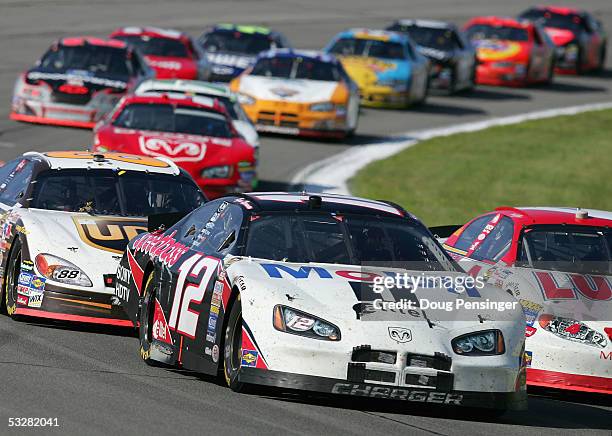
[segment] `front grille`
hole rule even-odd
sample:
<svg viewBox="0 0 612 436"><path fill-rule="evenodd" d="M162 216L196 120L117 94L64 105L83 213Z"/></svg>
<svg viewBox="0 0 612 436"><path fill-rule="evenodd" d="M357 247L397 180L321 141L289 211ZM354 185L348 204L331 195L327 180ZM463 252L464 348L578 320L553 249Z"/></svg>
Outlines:
<svg viewBox="0 0 612 436"><path fill-rule="evenodd" d="M58 103L77 105L86 105L90 101L91 97L89 94L70 94L64 93L57 91L53 91L52 98L53 102Z"/></svg>
<svg viewBox="0 0 612 436"><path fill-rule="evenodd" d="M439 372L435 375L413 374L406 374L405 379L405 384L412 386L419 386L435 388L437 390L445 392L450 392L453 388L454 377L452 373Z"/></svg>
<svg viewBox="0 0 612 436"><path fill-rule="evenodd" d="M434 356L421 355L413 354L408 354L406 362L407 367L413 367L430 368L443 371L450 371L451 366L452 362L451 358L442 353L435 353Z"/></svg>
<svg viewBox="0 0 612 436"><path fill-rule="evenodd" d="M369 381L389 383L395 383L396 372L368 369L366 369L364 363L348 363L347 380L353 382L360 382Z"/></svg>
<svg viewBox="0 0 612 436"><path fill-rule="evenodd" d="M279 126L284 127L298 127L299 125L300 124L296 121L287 121L281 120L279 124Z"/></svg>
<svg viewBox="0 0 612 436"><path fill-rule="evenodd" d="M382 363L395 364L397 360L397 354L396 352L380 350L371 350L370 346L366 346L354 347L351 360L354 362L373 362Z"/></svg>

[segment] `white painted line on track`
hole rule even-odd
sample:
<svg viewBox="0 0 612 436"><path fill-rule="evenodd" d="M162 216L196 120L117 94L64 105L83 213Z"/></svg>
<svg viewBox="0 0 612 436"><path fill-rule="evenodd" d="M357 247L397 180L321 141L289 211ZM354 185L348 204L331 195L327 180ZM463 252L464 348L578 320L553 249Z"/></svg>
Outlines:
<svg viewBox="0 0 612 436"><path fill-rule="evenodd" d="M511 116L491 118L479 121L454 125L446 127L413 131L398 135L389 137L384 141L352 147L340 153L310 164L296 174L291 181L291 186L298 186L308 192L322 192L344 194L350 194L347 184L348 180L360 170L372 162L386 158L414 145L420 141L459 133L479 131L491 127L515 124L526 121L542 119L565 115L573 115L584 112L612 108L612 102L605 102L531 112Z"/></svg>

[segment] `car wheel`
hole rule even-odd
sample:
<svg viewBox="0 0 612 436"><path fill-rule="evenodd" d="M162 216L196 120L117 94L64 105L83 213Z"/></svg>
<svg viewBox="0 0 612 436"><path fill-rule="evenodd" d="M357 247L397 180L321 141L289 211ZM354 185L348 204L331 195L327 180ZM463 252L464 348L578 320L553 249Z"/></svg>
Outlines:
<svg viewBox="0 0 612 436"><path fill-rule="evenodd" d="M604 70L605 69L605 65L607 46L603 45L600 51L598 64L596 68L596 71L600 72Z"/></svg>
<svg viewBox="0 0 612 436"><path fill-rule="evenodd" d="M241 365L242 357L242 323L240 293L233 304L225 330L224 341L224 351L223 368L225 380L228 386L235 392L245 392L247 385L238 381L238 376Z"/></svg>
<svg viewBox="0 0 612 436"><path fill-rule="evenodd" d="M550 85L553 83L554 77L555 63L554 59L552 60L551 61L548 70L547 76L543 84Z"/></svg>
<svg viewBox="0 0 612 436"><path fill-rule="evenodd" d="M20 318L16 315L15 316L17 293L17 285L21 269L22 254L21 249L21 243L19 239L16 239L12 246L7 264L7 268L3 288L4 297L3 299L5 308L8 315L17 320Z"/></svg>
<svg viewBox="0 0 612 436"><path fill-rule="evenodd" d="M584 63L584 57L583 50L579 48L576 64L576 74L578 75L582 75L586 73L586 69Z"/></svg>
<svg viewBox="0 0 612 436"><path fill-rule="evenodd" d="M149 365L154 366L159 366L159 363L151 358L151 348L153 333L153 321L155 305L155 286L153 280L154 274L152 271L148 277L144 289L144 297L143 295L139 311L139 327L140 349L140 355L143 361Z"/></svg>
<svg viewBox="0 0 612 436"><path fill-rule="evenodd" d="M452 73L451 71L451 76L449 88L449 94L454 94L458 91L457 86L458 88L458 72L456 68L453 68Z"/></svg>

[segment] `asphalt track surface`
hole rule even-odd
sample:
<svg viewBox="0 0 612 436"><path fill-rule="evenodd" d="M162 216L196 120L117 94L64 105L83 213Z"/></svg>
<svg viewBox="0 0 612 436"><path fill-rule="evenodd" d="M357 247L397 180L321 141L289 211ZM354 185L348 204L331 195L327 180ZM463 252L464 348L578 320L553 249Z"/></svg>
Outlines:
<svg viewBox="0 0 612 436"><path fill-rule="evenodd" d="M255 434L422 434L426 435L557 434L612 434L612 405L609 399L591 395L562 395L539 391L531 394L528 412L510 413L499 419L488 419L476 413L454 412L406 404L299 396L288 393L265 392L260 395L236 395L216 379L178 371L148 367L138 358L138 340L127 331L29 322L18 323L0 315L0 434L29 433L94 434L184 434L188 433ZM319 48L342 28L359 26L380 27L399 17L437 18L463 23L472 16L486 14L513 15L531 3L527 0L309 0L141 1L2 0L0 6L0 160L8 160L28 150L84 149L91 143L90 131L29 125L8 121L9 104L15 77L42 54L54 38L73 34L105 35L116 27L133 24L177 27L198 36L204 26L218 21L266 24L286 33L296 47ZM295 173L305 165L360 144L381 141L387 136L424 128L430 128L543 109L611 100L612 63L609 59L607 71L596 76L557 78L553 86L522 89L480 87L473 93L449 97L433 96L426 106L405 111L363 110L357 136L348 143L318 142L277 137L263 137L260 172L262 189L283 189ZM16 429L8 428L8 417L58 417L60 428ZM587 0L574 3L595 11L612 33L612 2L608 0ZM504 165L495 161L495 151L491 149L491 163Z"/></svg>

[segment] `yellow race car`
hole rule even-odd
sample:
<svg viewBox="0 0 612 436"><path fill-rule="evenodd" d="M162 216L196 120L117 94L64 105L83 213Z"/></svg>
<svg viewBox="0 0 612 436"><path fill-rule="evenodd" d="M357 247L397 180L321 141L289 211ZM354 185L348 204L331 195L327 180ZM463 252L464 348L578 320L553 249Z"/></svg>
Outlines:
<svg viewBox="0 0 612 436"><path fill-rule="evenodd" d="M333 38L324 51L338 57L351 78L358 84L362 105L377 107L402 108L412 104L424 102L427 96L429 71L429 61L417 51L415 46L407 35L389 31L362 29L352 29L340 33Z"/></svg>

